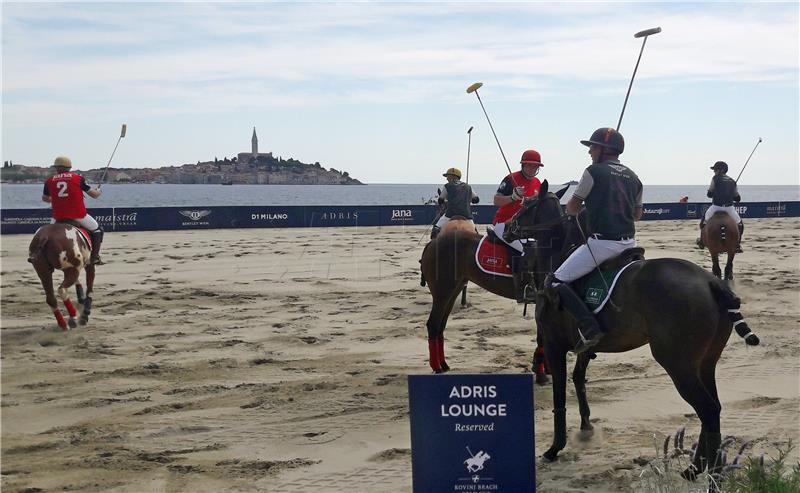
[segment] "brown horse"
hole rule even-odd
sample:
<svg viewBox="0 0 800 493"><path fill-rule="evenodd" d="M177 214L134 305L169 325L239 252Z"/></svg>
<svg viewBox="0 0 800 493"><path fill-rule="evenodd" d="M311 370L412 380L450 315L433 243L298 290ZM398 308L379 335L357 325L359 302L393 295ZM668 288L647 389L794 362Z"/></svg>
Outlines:
<svg viewBox="0 0 800 493"><path fill-rule="evenodd" d="M727 253L727 260L724 273L724 278L727 282L733 280L733 262L739 242L740 238L738 226L732 217L723 211L717 211L707 222L703 228L701 234L703 242L710 254L712 259L712 272L717 278L721 278L721 271L719 261L719 257L721 253Z"/></svg>
<svg viewBox="0 0 800 493"><path fill-rule="evenodd" d="M56 223L41 227L36 231L30 244L28 260L34 267L45 291L47 304L51 307L58 324L64 331L77 326L76 317L78 313L69 296L68 289L75 283L78 303L84 304L79 323L85 326L91 313L93 285L95 276L95 266L89 263L92 245L76 226L63 223ZM70 315L67 322L58 306L53 287L53 273L55 269L63 271L64 279L58 288L58 294ZM86 270L86 290L85 295L79 279L82 268Z"/></svg>
<svg viewBox="0 0 800 493"><path fill-rule="evenodd" d="M573 374L583 430L591 430L585 383L586 370L595 353L628 351L649 343L654 358L668 373L682 398L693 407L702 424L699 442L691 467L684 471L684 477L692 479L707 465L713 473L720 468L716 455L720 445L720 405L715 380L715 368L735 323L744 330L747 326L738 310L740 301L726 284L690 261L666 258L637 262L628 267L617 281L611 301L596 317L607 333L597 346L578 356ZM566 444L566 354L575 347L578 336L576 323L568 313L562 310L549 289L543 289L542 279L560 265L574 246L583 243L583 236L574 219L565 215L557 195L549 192L546 180L538 196L526 203L509 224L507 240L522 236L535 238L537 296L536 309L537 333L541 336L547 360L552 372L554 412L554 437L552 445L544 454L544 459L555 460Z"/></svg>
<svg viewBox="0 0 800 493"><path fill-rule="evenodd" d="M476 251L482 237L465 221L456 221L450 220L436 238L426 245L420 261L423 283L427 283L432 296L433 303L427 323L430 368L436 373L447 372L450 368L445 359L443 334L454 303L462 289L470 281L497 295L511 299L516 299L514 283L512 278L498 275L488 274L480 269L476 263ZM550 371L545 366L543 349L537 345L533 360L533 370L536 374L536 383L545 384L548 380L546 373ZM445 229L455 222L451 229Z"/></svg>

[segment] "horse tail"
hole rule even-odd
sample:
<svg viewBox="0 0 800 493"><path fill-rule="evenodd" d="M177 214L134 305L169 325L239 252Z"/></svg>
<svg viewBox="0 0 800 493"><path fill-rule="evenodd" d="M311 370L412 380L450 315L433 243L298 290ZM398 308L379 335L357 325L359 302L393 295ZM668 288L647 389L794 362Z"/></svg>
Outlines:
<svg viewBox="0 0 800 493"><path fill-rule="evenodd" d="M741 301L730 288L730 287L718 279L714 279L710 284L711 289L717 302L721 309L725 310L725 314L732 323L738 335L745 340L746 345L758 345L760 341L757 335L752 332L740 311Z"/></svg>
<svg viewBox="0 0 800 493"><path fill-rule="evenodd" d="M721 242L724 244L726 240L727 232L726 228L724 224L721 224L720 227L719 233Z"/></svg>

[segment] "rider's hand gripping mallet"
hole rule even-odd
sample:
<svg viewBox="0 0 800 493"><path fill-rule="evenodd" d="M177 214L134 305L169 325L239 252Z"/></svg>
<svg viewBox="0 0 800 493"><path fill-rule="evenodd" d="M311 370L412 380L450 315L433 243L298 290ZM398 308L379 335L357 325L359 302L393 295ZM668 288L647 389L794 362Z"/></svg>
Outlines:
<svg viewBox="0 0 800 493"><path fill-rule="evenodd" d="M513 177L513 173L508 163L496 134L478 92L478 89L484 84L481 82L476 82L468 87L466 91L468 93L475 93L482 109L485 115L490 126L491 130L499 148L504 161L515 187L517 186L516 182Z"/></svg>
<svg viewBox="0 0 800 493"><path fill-rule="evenodd" d="M121 139L125 137L126 133L127 126L126 124L122 124L120 136L113 150L110 158L98 184L98 189L101 187L106 176L109 167L114 155L121 140Z"/></svg>

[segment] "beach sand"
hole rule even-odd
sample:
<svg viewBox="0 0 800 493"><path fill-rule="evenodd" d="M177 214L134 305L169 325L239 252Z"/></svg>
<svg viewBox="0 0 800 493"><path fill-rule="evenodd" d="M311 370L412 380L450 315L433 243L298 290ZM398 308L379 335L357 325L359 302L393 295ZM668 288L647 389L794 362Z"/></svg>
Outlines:
<svg viewBox="0 0 800 493"><path fill-rule="evenodd" d="M62 333L57 328L33 268L26 260L29 235L2 236L2 491L156 491L411 492L411 460L406 375L428 373L425 323L432 298L419 283L419 263L425 227L385 228L203 230L106 234L103 266L99 266L90 325ZM748 347L733 333L716 370L722 404L722 434L755 441L751 453L775 454L776 444L800 443L800 218L746 220L745 252L735 258L736 290L743 300L742 314L762 339L762 346ZM626 491L643 487L639 478L667 436L686 426L687 447L699 434L699 421L645 347L623 354L601 354L589 367L587 388L596 432L589 441L578 440L578 411L572 385L567 385L569 442L556 463L536 462L539 491ZM529 368L535 339L534 319L522 317L522 306L473 286L467 308L455 307L446 331L448 362L456 373L520 373ZM683 257L710 269L710 257L694 247L697 221L639 222L639 240L649 258ZM535 386L536 453L539 457L552 441L552 388Z"/></svg>

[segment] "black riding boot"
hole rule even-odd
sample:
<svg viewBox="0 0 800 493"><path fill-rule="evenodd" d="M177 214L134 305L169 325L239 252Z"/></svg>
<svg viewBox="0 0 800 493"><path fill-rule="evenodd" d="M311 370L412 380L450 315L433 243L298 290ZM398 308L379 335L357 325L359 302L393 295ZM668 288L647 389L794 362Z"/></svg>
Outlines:
<svg viewBox="0 0 800 493"><path fill-rule="evenodd" d="M90 264L95 265L102 265L104 262L100 259L99 254L100 249L102 242L104 233L102 229L99 229L91 232L92 245L92 249L90 259Z"/></svg>
<svg viewBox="0 0 800 493"><path fill-rule="evenodd" d="M744 227L743 222L738 223L739 237L739 243L738 241L736 252L738 253L742 253L743 251L741 247L741 243L743 235Z"/></svg>
<svg viewBox="0 0 800 493"><path fill-rule="evenodd" d="M515 256L511 258L512 264L512 271L515 291L517 303L535 303L536 288L532 285L532 280L527 272L528 263L527 262L528 259L523 256Z"/></svg>
<svg viewBox="0 0 800 493"><path fill-rule="evenodd" d="M594 316L578 295L572 289L567 283L560 283L556 287L563 308L567 311L577 320L579 327L578 333L579 339L574 350L575 354L579 354L598 344L603 335L599 325Z"/></svg>
<svg viewBox="0 0 800 493"><path fill-rule="evenodd" d="M436 238L440 232L441 230L441 228L437 226L433 226L432 231L431 229L430 239L432 240Z"/></svg>
<svg viewBox="0 0 800 493"><path fill-rule="evenodd" d="M705 245L702 238L702 231L705 225L705 220L706 219L702 218L700 224L700 236L697 238L696 243L698 248L701 249L705 249Z"/></svg>

